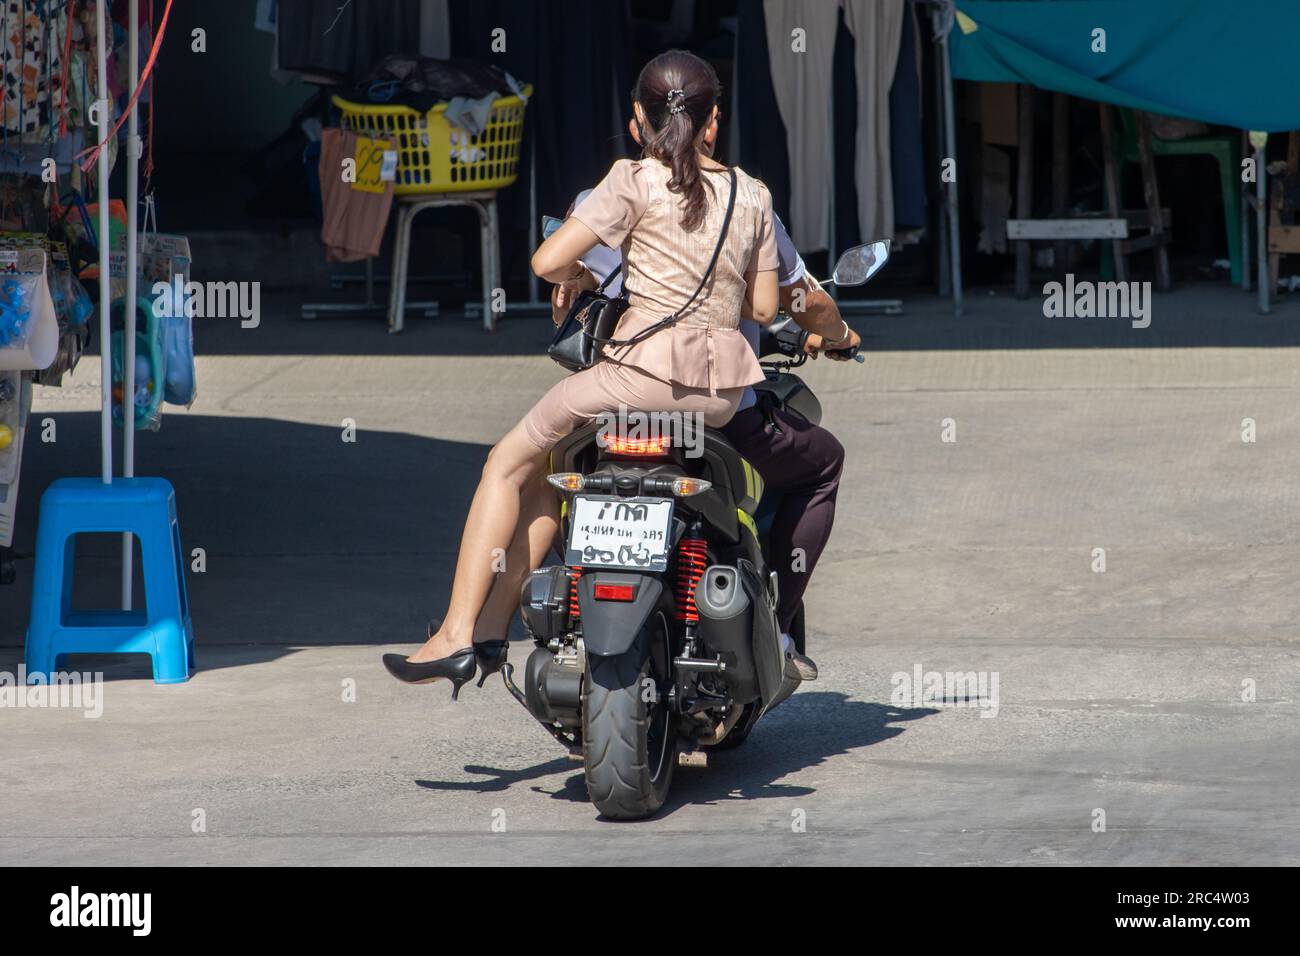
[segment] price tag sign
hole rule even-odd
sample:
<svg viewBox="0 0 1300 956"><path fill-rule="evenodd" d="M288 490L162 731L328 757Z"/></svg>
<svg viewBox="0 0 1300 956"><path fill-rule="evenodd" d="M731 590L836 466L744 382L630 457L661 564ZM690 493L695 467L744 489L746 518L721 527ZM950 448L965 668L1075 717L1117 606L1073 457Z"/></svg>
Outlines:
<svg viewBox="0 0 1300 956"><path fill-rule="evenodd" d="M351 185L351 189L374 193L382 193L386 190L384 173L387 152L393 152L393 176L395 176L396 160L396 152L389 149L391 143L384 140L374 140L362 137L357 137L354 158L356 174L356 179Z"/></svg>

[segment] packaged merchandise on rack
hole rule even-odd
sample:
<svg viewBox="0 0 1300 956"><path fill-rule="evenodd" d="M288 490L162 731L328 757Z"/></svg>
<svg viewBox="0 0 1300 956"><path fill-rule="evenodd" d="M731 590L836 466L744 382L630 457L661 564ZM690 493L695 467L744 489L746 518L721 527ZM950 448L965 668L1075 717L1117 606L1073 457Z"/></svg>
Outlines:
<svg viewBox="0 0 1300 956"><path fill-rule="evenodd" d="M59 344L59 326L46 276L46 251L37 245L9 242L0 237L0 370L39 370L47 368L55 359Z"/></svg>
<svg viewBox="0 0 1300 956"><path fill-rule="evenodd" d="M28 236L0 240L0 322L4 327L4 343L0 345L0 548L8 548L12 543L24 438L31 401L31 384L34 371L48 368L58 353L59 327L46 276L47 253Z"/></svg>
<svg viewBox="0 0 1300 956"><path fill-rule="evenodd" d="M166 358L163 343L163 319L154 314L153 299L140 295L135 302L136 339L134 378L134 393L131 397L135 430L157 431L161 426L161 407L166 370ZM120 425L124 419L123 407L126 403L124 388L125 300L118 300L113 304L112 319L112 380L113 420Z"/></svg>
<svg viewBox="0 0 1300 956"><path fill-rule="evenodd" d="M72 272L66 249L62 243L52 242L48 244L50 256L47 274L60 332L58 353L49 367L36 373L33 380L38 384L57 387L61 385L64 376L75 368L88 343L90 333L89 320L94 311L93 303L81 282Z"/></svg>
<svg viewBox="0 0 1300 956"><path fill-rule="evenodd" d="M185 236L145 232L139 236L139 293L135 305L136 329L135 386L133 398L135 428L154 431L160 429L163 402L190 407L197 395L195 380L191 296L187 286L191 258L189 242ZM124 388L125 300L119 299L113 302L112 373L113 420L123 422ZM110 269L117 276L119 261L112 257Z"/></svg>
<svg viewBox="0 0 1300 956"><path fill-rule="evenodd" d="M194 356L192 317L187 286L191 261L189 241L185 236L148 232L142 234L140 240L140 281L142 290L148 289L153 302L153 311L159 314L163 329L164 371L163 400L168 403L190 407L197 396Z"/></svg>
<svg viewBox="0 0 1300 956"><path fill-rule="evenodd" d="M0 229L0 585L12 576L11 544L25 424L30 410L34 385L61 386L97 332L91 291L82 280L95 280L100 241L110 249L112 299L125 295L126 203L95 190L95 176L86 176L96 162L111 170L120 150L114 121L126 108L127 29L106 30L108 89L113 115L102 118L98 127L91 122L92 107L98 99L97 8L106 1L4 0L6 27L0 40L7 66L5 83L0 84ZM156 356L142 348L142 357L154 363L140 379L147 389L149 381L161 399L163 388L162 324L139 325L146 337L157 329L159 345ZM95 216L99 202L109 202L110 228L101 238ZM152 35L152 17L144 14L143 33ZM112 342L100 344L101 353L110 353ZM184 372L186 362L179 358L176 365Z"/></svg>
<svg viewBox="0 0 1300 956"><path fill-rule="evenodd" d="M22 454L32 392L29 373L12 371L0 371L0 549L12 546ZM6 569L0 568L0 572L8 573ZM6 579L0 583L9 583Z"/></svg>

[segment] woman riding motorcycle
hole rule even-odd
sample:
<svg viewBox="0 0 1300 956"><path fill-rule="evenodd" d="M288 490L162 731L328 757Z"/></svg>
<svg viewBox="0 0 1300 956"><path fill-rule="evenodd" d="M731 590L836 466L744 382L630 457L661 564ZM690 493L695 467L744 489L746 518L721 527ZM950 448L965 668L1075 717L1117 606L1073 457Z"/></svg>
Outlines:
<svg viewBox="0 0 1300 956"><path fill-rule="evenodd" d="M735 416L721 429L738 452L758 470L769 493L780 499L768 537L768 560L779 576L778 618L787 655L803 680L815 680L818 674L815 662L795 649L789 635L809 580L830 535L844 456L843 446L829 431L785 410L768 406L763 395L748 387ZM780 218L774 216L779 263L777 273L781 305L809 335L804 349L814 359L824 349L854 349L861 339L843 320L833 298L807 276L805 266ZM553 320L558 324L567 312L567 305L582 289L594 289L622 264L619 252L601 244L582 258L586 274L552 290ZM758 355L758 324L742 319L741 329ZM619 291L620 281L616 276L605 289L612 296ZM590 192L584 190L575 200L574 209ZM845 360L833 352L827 352L833 360ZM630 131L635 139L638 133L633 122Z"/></svg>
<svg viewBox="0 0 1300 956"><path fill-rule="evenodd" d="M738 326L741 315L769 324L777 311L776 252L770 194L757 180L714 162L703 147L706 136L716 136L719 83L711 66L689 53L671 51L653 59L639 76L632 104L645 152L641 161L620 160L564 225L538 248L531 263L537 276L558 284L581 276L580 258L599 243L622 248L630 303L615 332L615 339L626 340L672 314L677 321L633 345L608 349L600 362L561 381L491 450L466 521L446 619L429 627L429 640L411 656L384 655L384 665L396 678L413 684L451 679L454 697L481 667L484 679L506 660L506 635L524 575L540 565L557 532L556 498L544 478L550 448L581 423L622 406L640 411L697 414L710 426L724 426L742 401L746 387L762 380L764 375ZM710 280L710 294L690 300L719 239L730 187L735 191L734 210ZM506 570L497 572L503 552Z"/></svg>
<svg viewBox="0 0 1300 956"><path fill-rule="evenodd" d="M747 388L735 415L722 429L737 451L758 470L770 493L781 497L768 537L769 559L779 578L778 619L788 657L805 681L818 677L815 662L795 650L789 636L808 583L830 535L844 456L843 445L826 429L761 401L753 388ZM781 307L809 334L805 349L813 359L824 350L851 350L860 345L860 336L845 323L833 298L808 277L804 263L779 217L772 215L778 258L777 277ZM575 276L555 286L552 294L553 320L558 324L580 292L597 288L623 262L617 250L602 243L582 257L582 268ZM741 321L741 330L757 356L759 344L759 324L747 319ZM711 157L716 143L717 123L706 129L702 147ZM642 146L640 126L635 118L628 123L630 136ZM616 277L605 290L612 296L621 289L621 277ZM589 195L589 190L579 194L572 208L576 209ZM831 351L827 352L833 360L845 360Z"/></svg>

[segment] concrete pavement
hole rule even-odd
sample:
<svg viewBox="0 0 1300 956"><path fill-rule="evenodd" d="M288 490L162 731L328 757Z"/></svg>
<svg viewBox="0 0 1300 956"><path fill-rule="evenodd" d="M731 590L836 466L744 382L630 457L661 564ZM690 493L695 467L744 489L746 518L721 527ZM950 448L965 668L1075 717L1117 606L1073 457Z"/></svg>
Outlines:
<svg viewBox="0 0 1300 956"><path fill-rule="evenodd" d="M569 761L494 680L452 706L447 686L406 688L381 671L380 653L411 646L443 602L465 506L487 448L561 372L540 355L546 323L512 320L493 338L460 319L416 321L402 338L360 319L298 323L288 301L267 303L262 327L200 326L200 398L190 411L168 408L161 432L140 436L140 474L163 474L176 484L186 548L203 547L208 570L188 577L202 669L186 686L154 687L140 661L82 663L107 674L101 718L72 711L0 708L0 863L297 863L666 862L979 864L1294 863L1300 858L1300 775L1297 455L1300 451L1300 338L1293 304L1258 318L1245 294L1205 284L1157 298L1151 330L1131 330L1111 320L1044 320L1040 303L972 297L972 314L958 323L940 300L909 297L904 317L855 320L872 350L865 366L815 363L807 373L850 457L834 537L810 590L810 648L824 675L761 724L745 748L679 772L667 810L651 822L606 824L586 802L580 766ZM37 494L56 475L90 473L97 466L97 364L91 356L64 390L41 389L34 414L57 421L57 442L29 445L18 548L30 554ZM916 670L997 675L997 712L890 697ZM31 558L20 560L18 584L0 590L0 672L17 670L31 584ZM115 589L111 542L81 556L85 602L109 600ZM358 441L341 441L344 419L356 421ZM1240 440L1245 418L1255 420L1256 441Z"/></svg>

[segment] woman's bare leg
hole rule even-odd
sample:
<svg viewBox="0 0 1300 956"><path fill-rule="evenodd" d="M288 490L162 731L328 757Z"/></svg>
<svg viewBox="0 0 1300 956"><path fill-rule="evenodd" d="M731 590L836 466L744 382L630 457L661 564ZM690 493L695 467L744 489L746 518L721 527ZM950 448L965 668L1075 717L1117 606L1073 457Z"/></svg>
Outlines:
<svg viewBox="0 0 1300 956"><path fill-rule="evenodd" d="M559 499L554 489L546 482L543 469L539 468L524 490L521 502L521 510L514 537L505 556L505 567L497 575L487 600L474 628L474 640L481 641L506 639L511 619L518 613L521 587L528 574L543 563L559 530Z"/></svg>
<svg viewBox="0 0 1300 956"><path fill-rule="evenodd" d="M419 662L441 658L471 644L475 625L492 587L500 553L495 549L509 549L521 514L521 495L532 477L544 466L545 456L530 439L520 422L490 452L466 520L447 614L440 629L408 661Z"/></svg>

